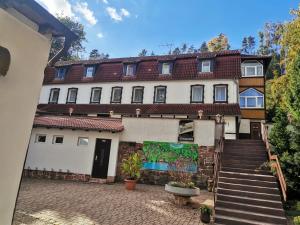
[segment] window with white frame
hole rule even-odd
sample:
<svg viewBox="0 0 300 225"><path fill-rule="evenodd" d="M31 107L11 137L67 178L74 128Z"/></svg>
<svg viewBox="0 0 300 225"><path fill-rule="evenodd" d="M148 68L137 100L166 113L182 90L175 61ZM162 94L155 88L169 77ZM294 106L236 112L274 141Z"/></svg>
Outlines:
<svg viewBox="0 0 300 225"><path fill-rule="evenodd" d="M86 78L90 78L94 77L95 71L95 66L87 66L85 69L85 76Z"/></svg>
<svg viewBox="0 0 300 225"><path fill-rule="evenodd" d="M247 61L243 62L241 67L242 71L242 77L248 77L263 76L263 65L260 63L256 61Z"/></svg>
<svg viewBox="0 0 300 225"><path fill-rule="evenodd" d="M56 103L54 104L58 103L60 89L58 88L52 88L50 91L49 99L49 103Z"/></svg>
<svg viewBox="0 0 300 225"><path fill-rule="evenodd" d="M143 97L144 87L133 87L132 96L132 103L143 103Z"/></svg>
<svg viewBox="0 0 300 225"><path fill-rule="evenodd" d="M54 135L53 137L52 144L63 144L64 138L64 136L60 135Z"/></svg>
<svg viewBox="0 0 300 225"><path fill-rule="evenodd" d="M87 137L79 137L78 140L77 145L80 146L87 146L89 142L89 138Z"/></svg>
<svg viewBox="0 0 300 225"><path fill-rule="evenodd" d="M155 94L154 99L154 103L165 103L166 101L166 86L157 86L155 87L154 96Z"/></svg>
<svg viewBox="0 0 300 225"><path fill-rule="evenodd" d="M77 94L78 90L77 88L69 88L68 90L67 99L66 103L76 103L77 98Z"/></svg>
<svg viewBox="0 0 300 225"><path fill-rule="evenodd" d="M44 134L37 134L35 138L35 143L45 143L46 141L46 135Z"/></svg>
<svg viewBox="0 0 300 225"><path fill-rule="evenodd" d="M202 67L201 72L211 72L211 61L209 60L205 60L203 61L202 62Z"/></svg>
<svg viewBox="0 0 300 225"><path fill-rule="evenodd" d="M134 75L134 71L135 65L133 64L130 64L126 65L126 76L133 76Z"/></svg>
<svg viewBox="0 0 300 225"><path fill-rule="evenodd" d="M191 103L202 103L203 101L204 95L203 97L204 91L204 86L202 85L192 85L191 88Z"/></svg>
<svg viewBox="0 0 300 225"><path fill-rule="evenodd" d="M214 88L214 102L218 103L227 102L227 85L215 85Z"/></svg>
<svg viewBox="0 0 300 225"><path fill-rule="evenodd" d="M103 89L96 87L98 88L92 88L91 90L91 94L90 103L100 103L101 95L101 90Z"/></svg>
<svg viewBox="0 0 300 225"><path fill-rule="evenodd" d="M57 67L55 78L57 80L63 80L65 77L67 70L67 68L65 67L59 67L58 69Z"/></svg>
<svg viewBox="0 0 300 225"><path fill-rule="evenodd" d="M240 93L240 107L243 108L264 108L264 94L260 92L253 88L250 88Z"/></svg>
<svg viewBox="0 0 300 225"><path fill-rule="evenodd" d="M162 71L161 72L163 75L167 75L171 73L170 71L171 67L170 63L162 63Z"/></svg>
<svg viewBox="0 0 300 225"><path fill-rule="evenodd" d="M122 93L122 87L114 87L112 88L111 99L111 103L121 103Z"/></svg>

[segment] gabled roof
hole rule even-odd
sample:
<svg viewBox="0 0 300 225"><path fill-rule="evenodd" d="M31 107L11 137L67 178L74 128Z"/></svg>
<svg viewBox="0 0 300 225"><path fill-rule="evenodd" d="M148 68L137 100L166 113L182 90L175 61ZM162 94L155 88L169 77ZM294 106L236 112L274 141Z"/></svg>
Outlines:
<svg viewBox="0 0 300 225"><path fill-rule="evenodd" d="M119 114L131 116L136 114L136 110L138 107L141 111L141 115L152 115L156 114L159 115L163 114L178 115L198 115L198 110L203 110L203 116L213 116L218 114L225 115L241 115L239 104L39 104L38 107L38 112L41 113L68 114L70 108L73 108L73 114L109 114L110 111L114 111L114 113Z"/></svg>
<svg viewBox="0 0 300 225"><path fill-rule="evenodd" d="M59 128L72 129L85 130L104 131L119 132L123 131L124 128L122 124L121 120L118 119L89 117L83 117L63 116L36 116L34 120L34 122L33 127Z"/></svg>
<svg viewBox="0 0 300 225"><path fill-rule="evenodd" d="M241 59L239 51L235 50L226 50L228 51L187 54L157 56L137 57L96 60L89 60L73 61L57 62L54 67L47 67L45 70L44 84L61 84L84 83L107 82L134 81L177 80L189 80L212 79L235 79L239 77L241 73L240 65ZM171 76L163 76L159 74L158 65L160 61L174 60L174 66ZM213 72L207 73L199 73L197 68L199 59L213 59L214 63L214 67ZM123 75L123 65L127 63L137 63L137 68L136 75L132 77L127 77ZM56 67L60 67L63 66L68 66L68 71L64 80L55 80ZM95 77L86 79L84 76L85 65L96 65L97 67Z"/></svg>

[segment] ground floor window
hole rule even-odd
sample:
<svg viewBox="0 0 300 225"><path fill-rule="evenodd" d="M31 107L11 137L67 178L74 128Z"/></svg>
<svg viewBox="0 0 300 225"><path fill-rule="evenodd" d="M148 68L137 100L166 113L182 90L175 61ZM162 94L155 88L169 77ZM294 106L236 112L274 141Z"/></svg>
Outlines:
<svg viewBox="0 0 300 225"><path fill-rule="evenodd" d="M64 139L64 137L59 135L55 135L54 134L52 143L55 144L62 144Z"/></svg>
<svg viewBox="0 0 300 225"><path fill-rule="evenodd" d="M87 146L89 142L89 141L88 137L80 137L79 136L77 145L80 146Z"/></svg>
<svg viewBox="0 0 300 225"><path fill-rule="evenodd" d="M36 143L45 143L46 141L46 135L42 134L37 134L35 140Z"/></svg>

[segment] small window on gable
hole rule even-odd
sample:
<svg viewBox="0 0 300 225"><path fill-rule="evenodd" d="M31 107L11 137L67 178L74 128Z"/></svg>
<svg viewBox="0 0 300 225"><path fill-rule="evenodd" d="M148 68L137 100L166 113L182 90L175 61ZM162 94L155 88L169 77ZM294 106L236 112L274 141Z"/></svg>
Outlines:
<svg viewBox="0 0 300 225"><path fill-rule="evenodd" d="M56 73L55 78L57 80L64 80L67 70L67 68L65 67L60 67L56 69Z"/></svg>
<svg viewBox="0 0 300 225"><path fill-rule="evenodd" d="M52 144L63 144L64 137L61 135L54 135L53 137Z"/></svg>
<svg viewBox="0 0 300 225"><path fill-rule="evenodd" d="M253 88L250 88L240 93L240 107L243 108L263 108L264 106L264 94L260 92Z"/></svg>
<svg viewBox="0 0 300 225"><path fill-rule="evenodd" d="M94 77L96 67L94 66L86 66L85 71L85 76L86 78L90 78Z"/></svg>
<svg viewBox="0 0 300 225"><path fill-rule="evenodd" d="M51 103L53 104L57 104L58 102L60 89L58 88L53 88L50 90L49 101L50 105Z"/></svg>
<svg viewBox="0 0 300 225"><path fill-rule="evenodd" d="M91 90L91 94L90 103L98 103L98 104L100 103L101 95L101 90L103 89L96 87L98 88L92 88Z"/></svg>
<svg viewBox="0 0 300 225"><path fill-rule="evenodd" d="M125 75L128 76L134 76L136 71L136 65L134 64L129 64L125 65L126 70L125 68Z"/></svg>
<svg viewBox="0 0 300 225"><path fill-rule="evenodd" d="M201 72L205 72L203 73L207 72L211 72L211 61L209 60L206 60L202 61L202 67Z"/></svg>
<svg viewBox="0 0 300 225"><path fill-rule="evenodd" d="M35 138L35 143L45 143L46 141L46 135L42 134L37 134Z"/></svg>
<svg viewBox="0 0 300 225"><path fill-rule="evenodd" d="M143 99L144 87L133 87L132 96L132 103L143 103Z"/></svg>
<svg viewBox="0 0 300 225"><path fill-rule="evenodd" d="M77 88L69 88L68 90L67 99L66 103L76 103L77 98L77 94L78 90Z"/></svg>
<svg viewBox="0 0 300 225"><path fill-rule="evenodd" d="M242 71L242 77L248 77L259 76L263 76L263 65L257 61L247 61L243 62L241 67Z"/></svg>
<svg viewBox="0 0 300 225"><path fill-rule="evenodd" d="M112 88L111 99L111 103L121 103L122 95L122 87L114 87Z"/></svg>

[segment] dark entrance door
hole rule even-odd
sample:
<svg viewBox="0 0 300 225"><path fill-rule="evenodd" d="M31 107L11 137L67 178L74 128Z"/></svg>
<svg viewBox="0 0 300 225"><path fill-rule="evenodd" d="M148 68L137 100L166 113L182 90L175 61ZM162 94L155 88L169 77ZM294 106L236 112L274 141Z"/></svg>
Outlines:
<svg viewBox="0 0 300 225"><path fill-rule="evenodd" d="M250 123L251 131L251 139L257 139L257 140L261 139L261 126L259 122L252 122Z"/></svg>
<svg viewBox="0 0 300 225"><path fill-rule="evenodd" d="M111 144L111 140L109 139L96 139L95 150L93 168L92 173L92 177L95 178L101 178L106 179L108 170L109 160Z"/></svg>

